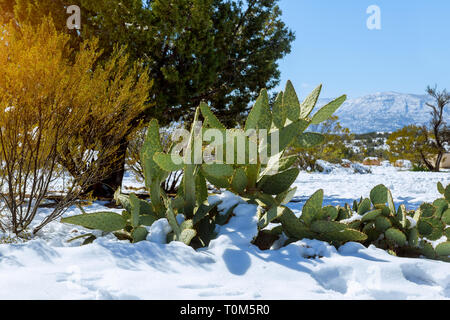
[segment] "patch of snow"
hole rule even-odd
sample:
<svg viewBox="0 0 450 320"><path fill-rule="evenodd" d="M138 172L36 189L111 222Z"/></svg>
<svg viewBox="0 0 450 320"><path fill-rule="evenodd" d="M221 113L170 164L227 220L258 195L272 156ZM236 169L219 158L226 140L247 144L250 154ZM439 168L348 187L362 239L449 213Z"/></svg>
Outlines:
<svg viewBox="0 0 450 320"><path fill-rule="evenodd" d="M373 246L367 248L357 243L348 243L338 249L324 242L309 239L305 239L281 248L281 242L274 244L272 250L262 251L250 243L257 232L256 206L245 203L235 195L226 192L209 198L210 202L222 200L219 209L224 211L237 204L233 216L227 225L217 227L218 236L205 248L196 251L180 242L164 243L170 227L165 219L158 220L149 229L148 241L132 244L127 241L119 241L111 235L97 239L91 244L80 248L80 240L67 243L68 239L91 231L85 229L55 222L49 225L32 240L24 243L0 245L0 298L9 299L234 299L450 299L450 263L422 259L399 258ZM362 175L349 173L344 171L331 174L301 172L295 184L298 188L295 201L288 206L299 216L305 200L318 189L323 188L325 193L324 205L343 205L361 197L368 197L372 186L382 183L392 190L396 205L404 204L409 208L416 208L420 202L432 200L440 196L436 189L436 182L450 183L449 173L406 172L390 167L375 167L372 174ZM105 211L119 212L122 210L105 208L105 203L96 202L91 206L86 208L86 212ZM73 206L65 216L79 214L79 210ZM42 219L48 209L40 209L38 219Z"/></svg>
<svg viewBox="0 0 450 320"><path fill-rule="evenodd" d="M160 219L156 221L149 227L147 227L147 231L150 233L147 235L147 240L156 243L161 244L165 244L167 240L167 236L172 230L172 229L169 224L167 219L163 218L165 219Z"/></svg>

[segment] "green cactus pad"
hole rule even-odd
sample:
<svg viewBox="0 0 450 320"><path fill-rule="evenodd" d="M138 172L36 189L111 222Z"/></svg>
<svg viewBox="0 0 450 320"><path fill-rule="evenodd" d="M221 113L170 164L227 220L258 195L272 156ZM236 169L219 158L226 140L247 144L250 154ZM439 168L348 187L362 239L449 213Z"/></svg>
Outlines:
<svg viewBox="0 0 450 320"><path fill-rule="evenodd" d="M208 192L206 180L202 173L198 171L195 177L195 185L196 199L197 203L202 203L206 201L208 197Z"/></svg>
<svg viewBox="0 0 450 320"><path fill-rule="evenodd" d="M431 234L427 236L427 240L428 239L432 241L435 241L441 239L444 234L444 229L442 228L434 228L432 233Z"/></svg>
<svg viewBox="0 0 450 320"><path fill-rule="evenodd" d="M358 211L358 209L359 205L357 201L355 200L353 201L352 210L356 212Z"/></svg>
<svg viewBox="0 0 450 320"><path fill-rule="evenodd" d="M360 227L362 223L360 222L362 221L355 220L355 221L348 223L348 227L352 229L359 230Z"/></svg>
<svg viewBox="0 0 450 320"><path fill-rule="evenodd" d="M438 182L437 185L438 192L443 195L445 194L445 189L441 182Z"/></svg>
<svg viewBox="0 0 450 320"><path fill-rule="evenodd" d="M296 136L302 133L306 130L310 123L309 121L303 119L299 119L280 129L272 132L269 135L267 143L264 146L260 145L259 148L259 152L262 154L267 154L273 156L272 151L272 141L278 141L278 147L280 151L284 150L292 143Z"/></svg>
<svg viewBox="0 0 450 320"><path fill-rule="evenodd" d="M444 233L448 240L450 241L450 227L446 229L445 229Z"/></svg>
<svg viewBox="0 0 450 320"><path fill-rule="evenodd" d="M446 225L450 225L450 208L448 209L447 210L443 212L441 219Z"/></svg>
<svg viewBox="0 0 450 320"><path fill-rule="evenodd" d="M317 102L321 92L322 88L322 84L320 84L317 88L312 91L301 104L301 107L300 118L304 119L308 117L314 108Z"/></svg>
<svg viewBox="0 0 450 320"><path fill-rule="evenodd" d="M302 210L302 212L301 219L307 224L305 225L309 225L313 222L312 221L316 219L316 215L320 214L321 210L322 212L322 207L324 192L321 188L320 190L316 191L306 202Z"/></svg>
<svg viewBox="0 0 450 320"><path fill-rule="evenodd" d="M444 196L447 201L450 201L450 184L448 185L447 185L444 191Z"/></svg>
<svg viewBox="0 0 450 320"><path fill-rule="evenodd" d="M205 176L218 178L227 177L227 178L232 176L234 172L233 168L231 165L214 163L215 164L203 164L202 166L202 170L205 174Z"/></svg>
<svg viewBox="0 0 450 320"><path fill-rule="evenodd" d="M120 204L126 211L131 212L131 204L129 198L129 196L127 195L122 194L120 188L118 188L116 192L114 194L114 199L116 202L116 204Z"/></svg>
<svg viewBox="0 0 450 320"><path fill-rule="evenodd" d="M143 165L144 173L146 180L146 184L147 188L151 188L152 182L156 179L160 179L161 181L164 176L164 173L156 163L154 162L153 157L155 153L163 151L160 140L159 125L157 120L152 120L149 125L147 132L146 138L141 151L141 161Z"/></svg>
<svg viewBox="0 0 450 320"><path fill-rule="evenodd" d="M428 239L434 241L440 239L443 235L445 227L445 224L438 218L433 217L429 218L421 218L418 223L417 226L419 231L421 235L425 236ZM430 230L430 226L431 228L431 233Z"/></svg>
<svg viewBox="0 0 450 320"><path fill-rule="evenodd" d="M260 94L255 103L255 104L248 115L247 120L245 124L245 131L252 129L263 129L270 130L272 123L272 115L270 111L268 94L266 89L263 89Z"/></svg>
<svg viewBox="0 0 450 320"><path fill-rule="evenodd" d="M435 259L436 257L436 253L433 247L429 242L423 241L420 244L422 248L421 249L422 254L426 257L430 259Z"/></svg>
<svg viewBox="0 0 450 320"><path fill-rule="evenodd" d="M391 214L394 215L396 214L396 212L394 203L391 191L388 188L387 193L387 200L389 209Z"/></svg>
<svg viewBox="0 0 450 320"><path fill-rule="evenodd" d="M338 209L332 206L325 206L327 207L323 207L318 217L319 220L323 220L332 221L336 220L338 217Z"/></svg>
<svg viewBox="0 0 450 320"><path fill-rule="evenodd" d="M277 219L278 219L285 213L286 207L280 207L273 207L264 214L261 218L258 223L258 228L261 229L265 228L268 224Z"/></svg>
<svg viewBox="0 0 450 320"><path fill-rule="evenodd" d="M445 243L440 243L440 244L436 246L435 251L438 256L450 256L450 242L443 242Z"/></svg>
<svg viewBox="0 0 450 320"><path fill-rule="evenodd" d="M344 103L348 96L344 95L334 100L323 107L312 117L312 119L311 123L314 124L319 124L325 121Z"/></svg>
<svg viewBox="0 0 450 320"><path fill-rule="evenodd" d="M293 198L295 196L297 189L297 187L294 187L276 196L276 200L279 204L284 205L288 204Z"/></svg>
<svg viewBox="0 0 450 320"><path fill-rule="evenodd" d="M275 155L269 162L269 163L265 169L260 173L258 178L258 182L261 182L262 180L275 173L282 172L287 170L290 169L295 162L298 158L298 156L294 155L295 156L284 157L280 159L277 162L277 158Z"/></svg>
<svg viewBox="0 0 450 320"><path fill-rule="evenodd" d="M191 245L190 244L192 240L197 234L197 233L195 230L191 229L184 229L181 233L178 239L181 243L182 242L187 245Z"/></svg>
<svg viewBox="0 0 450 320"><path fill-rule="evenodd" d="M363 222L372 221L374 220L381 215L382 211L381 209L378 209L365 213L361 220Z"/></svg>
<svg viewBox="0 0 450 320"><path fill-rule="evenodd" d="M278 165L278 169L279 171L283 171L287 170L292 167L298 158L297 154L292 156L284 157L280 159Z"/></svg>
<svg viewBox="0 0 450 320"><path fill-rule="evenodd" d="M328 234L328 236L331 240L343 242L353 241L354 242L362 242L366 240L367 240L368 236L365 234L359 231L351 229L347 229L337 232L332 232Z"/></svg>
<svg viewBox="0 0 450 320"><path fill-rule="evenodd" d="M286 87L283 96L283 106L286 111L286 117L292 121L297 121L300 117L300 103L298 97L291 81L287 81Z"/></svg>
<svg viewBox="0 0 450 320"><path fill-rule="evenodd" d="M385 204L387 201L387 191L388 191L387 187L381 184L373 188L370 192L370 199L374 205L381 204Z"/></svg>
<svg viewBox="0 0 450 320"><path fill-rule="evenodd" d="M442 217L444 212L449 208L448 203L445 199L438 199L433 202L433 206L437 209L435 211L435 215L437 218L441 218Z"/></svg>
<svg viewBox="0 0 450 320"><path fill-rule="evenodd" d="M383 216L380 216L375 219L375 226L376 230L380 232L384 232L390 228L392 227L392 225L391 221L387 218Z"/></svg>
<svg viewBox="0 0 450 320"><path fill-rule="evenodd" d="M181 233L181 229L177 222L175 213L174 213L170 199L169 198L166 202L167 206L166 217L170 226L172 229L176 237L180 237L179 236Z"/></svg>
<svg viewBox="0 0 450 320"><path fill-rule="evenodd" d="M139 217L141 213L140 210L141 206L140 204L140 200L133 192L131 195L130 193L131 212L130 219L131 225L134 229L135 228L138 226L139 226Z"/></svg>
<svg viewBox="0 0 450 320"><path fill-rule="evenodd" d="M290 187L295 181L299 173L299 169L293 168L283 172L270 176L259 186L261 190L265 193L273 195L277 195L282 193L289 189Z"/></svg>
<svg viewBox="0 0 450 320"><path fill-rule="evenodd" d="M231 181L231 186L232 190L238 194L242 194L244 191L248 183L247 174L246 176L245 170L241 168L237 168L235 171Z"/></svg>
<svg viewBox="0 0 450 320"><path fill-rule="evenodd" d="M210 109L208 105L204 102L200 102L200 109L203 116L205 120L204 123L205 127L215 128L218 129L226 129L226 128L219 120Z"/></svg>
<svg viewBox="0 0 450 320"><path fill-rule="evenodd" d="M377 231L374 225L374 223L370 223L363 228L362 232L368 236L367 241L372 242L376 241L380 238L381 232Z"/></svg>
<svg viewBox="0 0 450 320"><path fill-rule="evenodd" d="M337 222L332 221L316 220L311 223L311 230L320 234L325 233L341 232L342 231L348 229L348 226L344 224Z"/></svg>
<svg viewBox="0 0 450 320"><path fill-rule="evenodd" d="M222 203L220 202L218 202L212 205L202 204L197 208L197 209L195 212L193 222L194 225L198 224L201 220L202 220L212 211L217 208L218 205Z"/></svg>
<svg viewBox="0 0 450 320"><path fill-rule="evenodd" d="M393 241L396 245L400 246L404 246L407 244L407 240L406 236L403 232L399 230L394 228L389 228L385 233L385 235L388 240Z"/></svg>
<svg viewBox="0 0 450 320"><path fill-rule="evenodd" d="M277 96L272 109L273 118L273 122L276 127L278 128L282 128L285 126L286 120L286 111L283 107L283 92L280 92Z"/></svg>
<svg viewBox="0 0 450 320"><path fill-rule="evenodd" d="M167 172L170 172L182 170L184 165L184 162L182 157L178 155L172 154L167 154L159 152L158 152L154 154L153 159L161 169Z"/></svg>
<svg viewBox="0 0 450 320"><path fill-rule="evenodd" d="M418 228L413 228L408 231L408 239L409 245L413 247L417 247L419 242L419 233L417 229Z"/></svg>
<svg viewBox="0 0 450 320"><path fill-rule="evenodd" d="M151 226L157 219L152 215L140 215L139 218L139 225L147 226Z"/></svg>
<svg viewBox="0 0 450 320"><path fill-rule="evenodd" d="M425 236L426 236L430 235L433 231L433 227L431 223L423 219L420 219L417 224L418 232L419 230L420 235Z"/></svg>
<svg viewBox="0 0 450 320"><path fill-rule="evenodd" d="M100 230L106 232L110 232L117 231L122 229L126 227L126 222L123 217L119 214L112 212L97 212L95 213L79 215L60 219L62 223L67 223L81 226L90 229Z"/></svg>
<svg viewBox="0 0 450 320"><path fill-rule="evenodd" d="M132 230L131 235L133 239L133 243L135 243L146 240L147 234L148 236L148 231L143 227L138 227Z"/></svg>
<svg viewBox="0 0 450 320"><path fill-rule="evenodd" d="M338 207L338 219L336 220L344 220L350 218L351 214L351 211L346 208L340 207Z"/></svg>
<svg viewBox="0 0 450 320"><path fill-rule="evenodd" d="M360 204L359 204L358 208L358 212L356 212L360 215L363 215L368 212L369 212L371 207L370 202L371 201L367 198L364 198Z"/></svg>
<svg viewBox="0 0 450 320"><path fill-rule="evenodd" d="M280 218L283 228L284 232L288 237L298 239L300 240L304 238L308 238L313 239L315 235L305 224L301 222L289 208L286 208L283 214Z"/></svg>
<svg viewBox="0 0 450 320"><path fill-rule="evenodd" d="M436 208L432 205L428 203L423 203L420 207L421 213L421 217L428 218L428 217L432 217L435 213Z"/></svg>

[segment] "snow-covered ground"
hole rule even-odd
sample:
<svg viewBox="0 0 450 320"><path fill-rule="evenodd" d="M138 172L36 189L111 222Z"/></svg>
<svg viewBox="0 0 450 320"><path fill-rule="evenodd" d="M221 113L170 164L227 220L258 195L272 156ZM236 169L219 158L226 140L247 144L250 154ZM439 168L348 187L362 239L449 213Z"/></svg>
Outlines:
<svg viewBox="0 0 450 320"><path fill-rule="evenodd" d="M278 250L262 251L250 244L257 231L255 214L256 207L245 203L232 194L226 193L211 197L211 201L223 200L222 209L241 201L234 211L235 215L227 226L218 227L219 236L207 248L196 251L180 243L163 244L162 240L169 229L165 220L160 220L151 227L148 241L132 244L107 236L96 240L93 244L81 247L79 241L68 243L66 241L86 230L57 222L49 225L33 240L20 244L0 244L0 299L7 299L450 299L450 263L420 259L396 258L374 247L366 248L359 244L349 243L338 249L320 241L303 240ZM383 183L392 190L396 203L402 203L411 208L424 201L431 201L439 196L435 185L440 180L444 185L450 183L450 173L422 173L398 171L391 167L373 169L373 174L351 174L345 170L334 170L331 174L301 173L296 183L298 189L296 197L290 207L300 212L305 200L316 190L322 188L325 192L325 203L335 205L353 201L361 196L368 196L371 188L378 184ZM111 209L103 207L104 203L99 202L87 208L88 212ZM78 209L73 208L66 215L79 214ZM134 183L129 175L124 184ZM41 216L48 209L41 209Z"/></svg>

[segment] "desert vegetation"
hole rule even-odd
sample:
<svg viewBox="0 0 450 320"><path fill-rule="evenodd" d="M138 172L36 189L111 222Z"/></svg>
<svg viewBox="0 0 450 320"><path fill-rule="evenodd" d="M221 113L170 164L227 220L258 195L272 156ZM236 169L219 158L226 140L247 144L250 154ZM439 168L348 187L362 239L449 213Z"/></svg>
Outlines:
<svg viewBox="0 0 450 320"><path fill-rule="evenodd" d="M177 241L197 249L207 247L217 235L215 227L228 224L234 217L233 206L223 213L218 202L210 202L210 197L226 191L257 207L258 233L251 243L264 251L281 241L283 247L305 238L325 241L337 247L352 241L375 246L397 256L420 257L447 261L450 254L450 186L438 185L441 198L408 210L403 206L395 206L391 192L382 184L375 186L368 197L343 206L323 205L324 191L319 189L305 202L300 218L287 206L299 191L293 185L301 171L316 171L318 160L345 165L372 157L369 162L408 160L418 169L439 171L449 145L449 128L444 115L450 96L446 90L428 88L427 93L436 102L428 104L432 118L428 126L409 126L393 133L355 134L341 125L335 113L348 98L344 94L319 107L320 85L301 100L290 80L278 94L272 93L280 78L277 61L290 51L294 35L284 24L276 0L242 2L238 1L153 1L145 7L138 1L127 1L127 11L120 2L101 1L97 2L73 1L88 13L83 18L81 31L67 31L60 12L69 4L65 1L0 1L0 67L0 231L25 239L35 236L54 220L93 231L74 237L87 245L106 235L134 243L147 241L150 227L159 220L166 220L170 227L165 243ZM145 193L123 193L122 180L127 169L145 184ZM81 205L97 200L113 201L121 213L105 211L87 213ZM36 216L43 205L52 208L36 225ZM63 216L74 204L80 208L82 214ZM63 180L63 186L56 195L53 186ZM185 136L174 134L181 130Z"/></svg>

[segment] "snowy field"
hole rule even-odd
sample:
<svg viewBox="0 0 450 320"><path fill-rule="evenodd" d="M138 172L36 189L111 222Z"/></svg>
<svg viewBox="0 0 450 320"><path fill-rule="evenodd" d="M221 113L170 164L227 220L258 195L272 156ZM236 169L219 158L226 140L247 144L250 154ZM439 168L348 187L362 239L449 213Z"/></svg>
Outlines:
<svg viewBox="0 0 450 320"><path fill-rule="evenodd" d="M249 243L257 232L256 207L244 203L233 195L226 193L219 196L210 197L210 201L225 200L220 208L224 209L238 202L242 202L234 211L235 215L226 226L218 227L219 236L207 248L196 251L180 243L163 244L165 235L170 229L164 220L157 221L151 228L147 241L136 244L116 240L112 235L96 240L93 244L81 247L79 240L67 244L67 240L86 231L80 228L55 222L49 225L32 240L22 244L0 244L0 299L290 299L450 299L450 263L419 259L396 258L374 247L366 248L359 244L349 243L338 249L320 241L304 240L277 250L262 251ZM316 190L322 188L325 192L325 204L341 205L363 196L367 198L372 187L383 182L392 191L396 204L404 204L409 208L416 208L419 203L440 198L435 185L439 180L445 185L450 183L450 173L429 173L398 171L391 167L373 169L373 174L351 174L344 170L336 170L329 174L301 173L296 183L298 191L294 201L289 206L299 213L306 199ZM87 212L111 210L99 202L87 208ZM80 214L79 210L73 207L66 215ZM135 184L128 176L123 185Z"/></svg>

